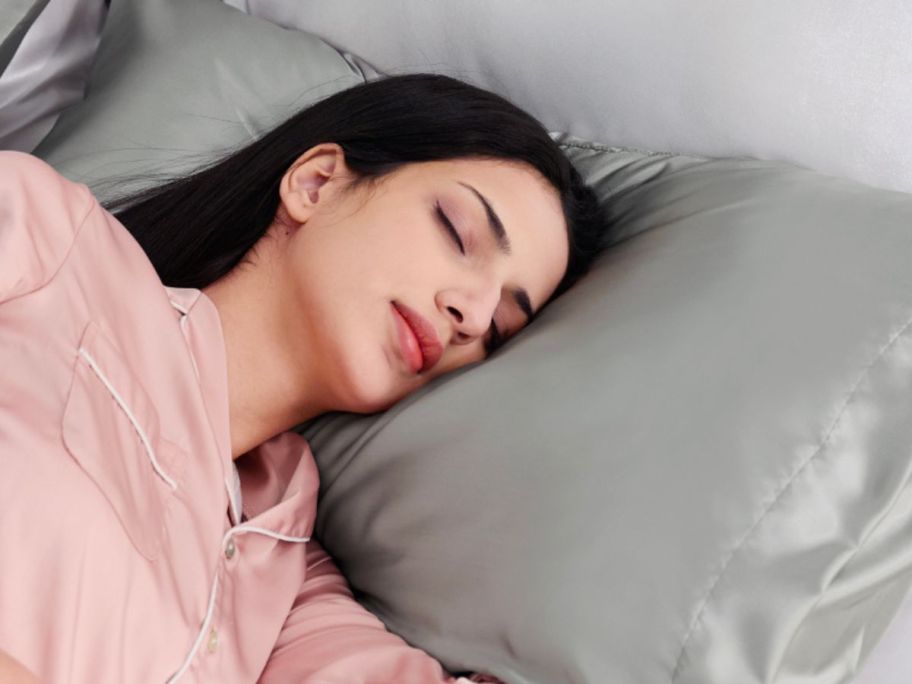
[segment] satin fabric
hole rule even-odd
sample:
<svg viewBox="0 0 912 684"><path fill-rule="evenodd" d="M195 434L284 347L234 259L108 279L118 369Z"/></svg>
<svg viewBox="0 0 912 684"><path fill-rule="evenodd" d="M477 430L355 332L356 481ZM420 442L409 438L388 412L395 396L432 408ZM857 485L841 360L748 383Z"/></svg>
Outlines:
<svg viewBox="0 0 912 684"><path fill-rule="evenodd" d="M319 477L307 440L291 431L280 434L237 459L244 511L230 505L235 476L231 458L225 349L217 309L199 289L164 287L139 244L82 186L67 180L42 161L19 152L0 152L0 500L0 647L47 682L320 682L469 682L450 677L433 658L404 642L355 601L342 574L312 535Z"/></svg>
<svg viewBox="0 0 912 684"><path fill-rule="evenodd" d="M21 39L4 70L2 62L4 55L0 54L0 148L31 152L50 131L63 111L83 98L89 74L99 42L107 10L105 0L50 0L44 5Z"/></svg>
<svg viewBox="0 0 912 684"><path fill-rule="evenodd" d="M618 149L561 136L565 151L600 195L611 222L610 244L587 276L484 364L427 386L418 395L378 416L326 415L303 427L321 471L321 493L316 531L351 583L389 626L455 669L482 652L481 667L514 684L638 683L659 684L843 684L855 677L908 594L912 573L912 197L772 161L704 158ZM472 557L459 573L445 573L455 560Z"/></svg>

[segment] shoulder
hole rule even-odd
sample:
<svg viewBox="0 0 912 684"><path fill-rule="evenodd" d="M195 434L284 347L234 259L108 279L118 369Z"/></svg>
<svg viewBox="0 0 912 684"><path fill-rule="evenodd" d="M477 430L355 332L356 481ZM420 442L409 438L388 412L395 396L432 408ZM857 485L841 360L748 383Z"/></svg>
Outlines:
<svg viewBox="0 0 912 684"><path fill-rule="evenodd" d="M30 154L16 151L2 150L0 154L0 191L5 201L2 207L6 212L11 208L21 208L28 204L31 210L39 214L61 208L68 209L83 217L96 201L85 185L69 180L44 161Z"/></svg>
<svg viewBox="0 0 912 684"><path fill-rule="evenodd" d="M30 154L13 151L0 151L0 301L29 292L47 283L65 260L82 224L98 203L86 186L67 179L44 161Z"/></svg>

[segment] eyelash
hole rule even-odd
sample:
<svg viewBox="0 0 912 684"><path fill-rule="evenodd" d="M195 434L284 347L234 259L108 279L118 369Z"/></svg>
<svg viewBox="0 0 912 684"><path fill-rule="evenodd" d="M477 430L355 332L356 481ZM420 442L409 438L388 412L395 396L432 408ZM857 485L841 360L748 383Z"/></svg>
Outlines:
<svg viewBox="0 0 912 684"><path fill-rule="evenodd" d="M465 250L464 245L458 233L453 225L438 203L435 204L436 213L440 222L456 243L463 255L465 254Z"/></svg>
<svg viewBox="0 0 912 684"><path fill-rule="evenodd" d="M456 244L462 254L465 255L465 248L460 236L446 214L443 211L438 202L435 202L435 211L439 222L448 233ZM485 342L484 347L487 354L493 353L503 342L502 336L495 322L492 319L491 328L491 338Z"/></svg>
<svg viewBox="0 0 912 684"><path fill-rule="evenodd" d="M484 347L487 354L491 354L503 344L503 340L499 331L495 323L492 321L491 329L492 331L491 338L485 343Z"/></svg>

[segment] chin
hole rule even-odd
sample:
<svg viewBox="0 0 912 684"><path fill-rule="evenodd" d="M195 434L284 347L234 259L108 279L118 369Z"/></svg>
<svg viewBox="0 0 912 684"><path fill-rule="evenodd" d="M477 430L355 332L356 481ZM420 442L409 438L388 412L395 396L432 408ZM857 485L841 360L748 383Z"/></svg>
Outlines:
<svg viewBox="0 0 912 684"><path fill-rule="evenodd" d="M385 411L420 388L424 383L419 380L413 385L406 385L401 378L393 378L393 382L378 382L376 386L366 387L363 380L354 387L355 391L350 394L348 403L351 408L345 409L352 412L365 414Z"/></svg>
<svg viewBox="0 0 912 684"><path fill-rule="evenodd" d="M406 387L407 379L400 374L390 373L387 367L387 373L373 372L366 372L363 364L357 364L356 367L349 367L347 373L339 373L336 378L346 377L345 387L338 387L337 398L344 407L342 410L355 413L366 414L381 412L391 407L418 387Z"/></svg>
<svg viewBox="0 0 912 684"><path fill-rule="evenodd" d="M323 366L324 379L340 410L354 413L367 414L385 411L426 384L430 377L409 373L397 351L381 341L373 342L360 325L355 329L350 329L336 338L350 340L355 343L346 345L327 345L326 350L329 363Z"/></svg>
<svg viewBox="0 0 912 684"><path fill-rule="evenodd" d="M348 401L344 410L350 412L360 414L371 414L384 411L394 405L396 401L366 399L362 398L358 398Z"/></svg>

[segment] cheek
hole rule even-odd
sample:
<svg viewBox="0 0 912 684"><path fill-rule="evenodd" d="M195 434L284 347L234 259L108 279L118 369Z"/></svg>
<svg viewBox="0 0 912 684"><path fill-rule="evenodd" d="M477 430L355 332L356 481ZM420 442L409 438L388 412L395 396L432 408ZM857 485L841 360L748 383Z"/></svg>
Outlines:
<svg viewBox="0 0 912 684"><path fill-rule="evenodd" d="M413 283L416 278L425 283L439 283L446 270L457 268L464 258L460 254L457 246L434 221L429 212L427 215L413 214L401 217L398 223L388 226L388 230L382 237L383 245L380 249L387 259L393 274L404 273L412 274ZM424 296L432 296L429 292Z"/></svg>
<svg viewBox="0 0 912 684"><path fill-rule="evenodd" d="M407 379L399 369L381 330L368 330L363 322L355 321L340 329L347 333L342 344L337 344L330 340L332 363L321 364L326 381L333 389L333 394L339 399L340 409L360 413L368 413L384 409L398 398Z"/></svg>
<svg viewBox="0 0 912 684"><path fill-rule="evenodd" d="M362 300L356 300L357 306L335 310L331 314L333 321L332 334L323 337L320 344L320 358L326 361L320 364L324 380L332 389L342 410L360 413L369 413L384 410L428 382L431 378L409 374L398 351L396 331L388 301L384 300L377 305L372 305Z"/></svg>
<svg viewBox="0 0 912 684"><path fill-rule="evenodd" d="M447 350L444 357L437 366L433 369L434 377L438 377L454 371L476 362L483 361L485 353L480 343L479 344L470 346L469 345L455 346Z"/></svg>
<svg viewBox="0 0 912 684"><path fill-rule="evenodd" d="M483 358L483 350L465 347L451 347L430 376L410 376L403 366L396 344L394 320L390 311L390 300L399 299L424 309L435 306L434 293L444 282L458 276L458 260L448 254L442 237L435 234L430 220L411 214L389 212L385 217L365 217L356 224L328 226L296 246L294 258L296 273L292 276L300 290L296 305L319 337L319 348L314 350L320 359L324 381L330 386L341 409L362 413L384 410L438 376Z"/></svg>

